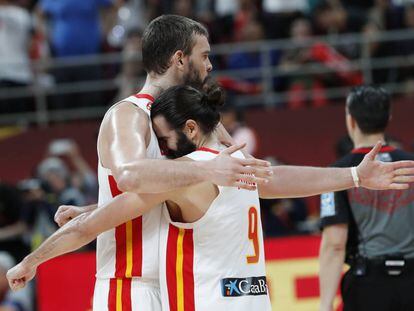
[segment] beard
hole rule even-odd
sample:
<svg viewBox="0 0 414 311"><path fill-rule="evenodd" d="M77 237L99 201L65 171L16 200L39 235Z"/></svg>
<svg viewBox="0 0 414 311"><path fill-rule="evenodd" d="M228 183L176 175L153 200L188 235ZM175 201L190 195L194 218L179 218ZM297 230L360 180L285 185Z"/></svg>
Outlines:
<svg viewBox="0 0 414 311"><path fill-rule="evenodd" d="M194 68L194 64L191 60L189 63L189 68L188 73L184 76L183 83L184 85L188 85L198 90L205 90L206 84L207 86L209 79L210 81L210 77L208 74L204 80L202 79L200 73Z"/></svg>
<svg viewBox="0 0 414 311"><path fill-rule="evenodd" d="M195 144L187 138L187 136L183 133L179 131L176 131L177 135L178 135L177 146L177 150L173 150L169 149L167 155L168 159L174 159L182 157L190 153L194 152L197 148Z"/></svg>

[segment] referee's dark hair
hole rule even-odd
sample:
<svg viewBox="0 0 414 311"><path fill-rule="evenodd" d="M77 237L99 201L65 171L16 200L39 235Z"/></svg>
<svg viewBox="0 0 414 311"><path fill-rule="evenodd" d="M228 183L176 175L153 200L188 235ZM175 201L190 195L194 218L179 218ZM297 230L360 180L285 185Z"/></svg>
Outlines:
<svg viewBox="0 0 414 311"><path fill-rule="evenodd" d="M372 134L384 132L389 122L391 111L391 99L389 94L385 89L378 86L370 85L362 85L352 89L346 100L346 105L347 111L355 120L362 133L367 134Z"/></svg>
<svg viewBox="0 0 414 311"><path fill-rule="evenodd" d="M190 55L195 44L195 35L201 35L208 38L208 31L203 25L187 17L175 15L162 15L151 21L144 31L142 42L142 52L143 66L147 73L153 72L158 74L162 74L166 72L170 66L171 58L177 50L181 50L186 55Z"/></svg>

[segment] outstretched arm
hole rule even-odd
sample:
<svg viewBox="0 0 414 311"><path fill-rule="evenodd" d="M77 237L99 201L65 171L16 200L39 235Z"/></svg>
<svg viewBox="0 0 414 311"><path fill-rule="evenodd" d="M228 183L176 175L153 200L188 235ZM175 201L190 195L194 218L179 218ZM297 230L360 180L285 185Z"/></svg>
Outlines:
<svg viewBox="0 0 414 311"><path fill-rule="evenodd" d="M98 142L98 148L103 165L111 170L121 191L136 191L140 193L159 193L207 181L223 186L233 186L251 190L255 189L254 183L262 184L271 172L268 168L269 164L265 161L254 159L238 159L231 157L232 153L245 145L233 146L227 149L214 159L209 161L193 162L181 162L166 160L146 159L146 151L150 135L150 121L146 113L130 103L126 102L120 104L109 111L102 124ZM254 170L255 176L243 175L248 170Z"/></svg>
<svg viewBox="0 0 414 311"><path fill-rule="evenodd" d="M322 168L310 167L288 166L278 166L273 168L273 176L267 184L259 185L259 191L260 197L265 198L302 197L343 190L351 188L355 186L350 168ZM374 190L385 190L389 189L400 190L406 189L409 187L408 183L414 182L414 161L384 162L374 160L381 147L381 143L378 143L364 158L357 168L357 173L362 187Z"/></svg>
<svg viewBox="0 0 414 311"><path fill-rule="evenodd" d="M127 192L119 195L102 207L82 214L72 220L62 227L51 236L37 249L26 257L23 261L13 268L8 271L7 276L10 286L13 290L17 290L25 286L35 275L37 267L42 263L50 259L75 250L85 245L93 240L101 233L117 226L143 214L156 205L166 200L168 193L152 195L139 195L135 193Z"/></svg>

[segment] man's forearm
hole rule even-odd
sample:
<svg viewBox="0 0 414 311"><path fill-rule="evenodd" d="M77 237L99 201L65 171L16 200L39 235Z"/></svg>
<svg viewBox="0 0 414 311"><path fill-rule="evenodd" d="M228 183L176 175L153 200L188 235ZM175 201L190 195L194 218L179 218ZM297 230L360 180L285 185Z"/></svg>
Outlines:
<svg viewBox="0 0 414 311"><path fill-rule="evenodd" d="M127 164L121 167L118 172L114 172L120 191L135 191L141 193L154 193L167 192L175 189L200 183L207 180L209 173L205 161L199 162L189 161L156 160L150 159L143 159L136 162Z"/></svg>
<svg viewBox="0 0 414 311"><path fill-rule="evenodd" d="M258 186L261 198L283 198L302 197L316 195L328 192L338 191L348 189L354 187L354 183L350 168L324 168L297 166L276 166L272 168L273 170L273 177L267 184Z"/></svg>
<svg viewBox="0 0 414 311"><path fill-rule="evenodd" d="M96 236L85 234L84 228L82 228L82 224L87 217L92 213L90 212L85 212L69 222L62 227L41 244L42 245L26 257L23 261L28 265L36 267L48 260L72 251L76 250L92 241Z"/></svg>
<svg viewBox="0 0 414 311"><path fill-rule="evenodd" d="M319 278L320 288L320 311L332 311L334 301L338 288L343 270L343 266L345 254L345 250L336 248L332 246L327 245L322 241L319 260L320 266Z"/></svg>
<svg viewBox="0 0 414 311"><path fill-rule="evenodd" d="M117 226L143 214L156 205L164 201L167 194L140 195L127 192L116 197L102 207L82 214L67 223L46 240L41 246L23 260L29 265L36 267L42 263L50 259L75 250L87 244L93 240L101 233Z"/></svg>

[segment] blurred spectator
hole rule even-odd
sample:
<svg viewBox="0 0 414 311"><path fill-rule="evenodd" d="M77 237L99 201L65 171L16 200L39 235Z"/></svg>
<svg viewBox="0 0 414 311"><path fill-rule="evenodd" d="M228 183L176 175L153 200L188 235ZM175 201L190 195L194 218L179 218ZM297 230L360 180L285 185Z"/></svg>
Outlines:
<svg viewBox="0 0 414 311"><path fill-rule="evenodd" d="M100 52L102 39L100 30L99 11L101 7L109 6L113 4L113 0L95 0L91 1L71 0L61 0L57 1L51 0L39 0L38 13L43 17L48 19L51 30L50 39L53 52L55 56L60 57L74 56L96 54Z"/></svg>
<svg viewBox="0 0 414 311"><path fill-rule="evenodd" d="M237 79L226 77L220 77L219 80L223 87L230 91L237 93L248 94L255 94L262 91L262 84L260 68L263 64L263 56L260 51L254 52L236 52L229 54L227 61L227 68L235 70L240 69L254 69L258 72L256 74L244 79ZM264 32L262 24L256 20L251 20L245 25L244 25L239 37L240 42L252 43L264 40ZM278 64L279 60L279 52L275 51L270 51L270 65L274 66ZM278 80L274 79L273 83L275 88L277 84Z"/></svg>
<svg viewBox="0 0 414 311"><path fill-rule="evenodd" d="M303 18L308 10L309 4L307 0L296 0L292 1L276 0L263 0L263 18L263 22L265 27L266 37L272 39L286 38L289 37L289 30L293 21L298 18Z"/></svg>
<svg viewBox="0 0 414 311"><path fill-rule="evenodd" d="M83 157L78 146L74 141L62 139L64 140L54 140L49 146L49 154L53 156L58 156L66 160L72 169L70 173L71 177L70 181L70 185L81 192L83 199L86 204L89 204L97 202L98 196L98 183L96 173L91 168L87 162ZM62 203L66 205L70 203Z"/></svg>
<svg viewBox="0 0 414 311"><path fill-rule="evenodd" d="M244 119L242 110L238 110L233 106L227 104L221 112L221 121L223 125L232 137L236 144L246 143L245 151L249 154L254 156L257 151L258 147L258 142L256 133L253 129L244 124Z"/></svg>
<svg viewBox="0 0 414 311"><path fill-rule="evenodd" d="M321 1L315 9L313 13L313 17L315 26L315 30L316 34L321 35L329 34L333 32L335 33L342 32L346 31L347 23L347 13L342 6L338 5L334 5L327 1Z"/></svg>
<svg viewBox="0 0 414 311"><path fill-rule="evenodd" d="M395 51L392 42L383 42L376 40L380 34L381 30L378 25L373 22L368 22L364 27L362 31L363 34L366 39L365 42L367 42L367 46L362 45L362 49L366 49L366 51L362 50L361 54L368 57L372 60L386 58L395 55ZM384 67L386 68L380 68L372 69L371 74L372 79L372 83L378 84L394 82L398 79L398 72L397 68Z"/></svg>
<svg viewBox="0 0 414 311"><path fill-rule="evenodd" d="M259 69L262 62L262 58L260 52L236 52L229 55L227 61L227 69ZM239 34L238 41L243 42L254 42L259 41L264 39L264 34L262 25L256 21L249 21L248 24L244 25L242 30ZM246 80L253 84L251 84L252 91L249 93L254 93L260 91L260 87L259 82L260 72L257 73L257 78L250 78ZM242 89L238 91L243 92Z"/></svg>
<svg viewBox="0 0 414 311"><path fill-rule="evenodd" d="M30 286L24 288L18 291L14 292L10 290L6 276L7 271L14 266L16 261L6 252L2 251L0 253L0 311L32 311L32 301L31 297Z"/></svg>
<svg viewBox="0 0 414 311"><path fill-rule="evenodd" d="M288 107L296 109L310 105L314 107L319 107L324 106L329 103L326 93L328 87L352 86L362 83L362 76L360 72L353 70L350 60L342 54L336 49L323 42L312 43L311 39L312 35L312 29L310 23L305 19L297 19L292 23L291 30L291 35L292 47L286 51L282 58L280 68L287 73ZM303 73L303 64L308 64L307 68L312 69L311 64L321 65L330 71L317 74L309 74Z"/></svg>
<svg viewBox="0 0 414 311"><path fill-rule="evenodd" d="M369 11L369 20L372 21L382 29L389 30L398 29L402 27L403 23L403 11L402 7L394 6L391 0L375 0L375 4Z"/></svg>
<svg viewBox="0 0 414 311"><path fill-rule="evenodd" d="M200 17L203 22L207 23L210 37L209 39L211 43L225 43L242 40L241 38L244 27L252 21L258 18L257 0L213 0L210 1L212 8L211 10L205 3L203 6L198 5L197 17ZM207 12L200 12L201 8L207 9ZM200 0L196 2L198 3L203 2ZM214 58L212 60L214 63Z"/></svg>
<svg viewBox="0 0 414 311"><path fill-rule="evenodd" d="M234 18L234 22L233 37L234 41L255 41L264 39L264 32L262 28L262 25L258 23L258 13L256 5L254 0L239 0L239 10L235 13ZM260 27L260 30L256 29ZM260 34L257 33L260 32Z"/></svg>
<svg viewBox="0 0 414 311"><path fill-rule="evenodd" d="M28 226L30 235L26 236L30 240L31 250L35 249L48 237L54 232L56 231L57 227L53 219L56 209L55 202L48 202L51 198L47 196L45 185L43 185L41 180L37 179L27 179L20 182L18 186L23 196L23 209L22 218Z"/></svg>
<svg viewBox="0 0 414 311"><path fill-rule="evenodd" d="M99 15L100 8L111 6L114 2L111 0L93 0L89 1L75 0L39 0L37 12L40 24L47 22L48 27L40 26L41 28L46 29L50 28L50 34L49 36L52 53L55 57L66 57L98 54L101 50L102 42L102 38ZM54 72L56 83L63 83L84 81L99 80L101 77L101 67L92 63L91 65L73 66L58 67ZM100 105L101 97L96 93L80 96L76 94L72 94L60 97L54 101L52 106L62 108L64 107Z"/></svg>
<svg viewBox="0 0 414 311"><path fill-rule="evenodd" d="M352 15L344 8L339 0L322 0L316 7L312 15L315 33L317 35L324 35L338 36L341 34L351 32L359 32L366 18L356 15ZM359 45L345 37L341 37L341 39L334 48L343 55L348 58L355 58L359 56Z"/></svg>
<svg viewBox="0 0 414 311"><path fill-rule="evenodd" d="M142 61L138 59L138 56L141 51L142 37L142 32L137 29L129 30L122 54L123 60L122 66L122 70L120 74L117 79L120 86L119 92L117 96L117 100L123 99L137 92L140 88L140 79L145 76L145 72L142 65Z"/></svg>
<svg viewBox="0 0 414 311"><path fill-rule="evenodd" d="M81 192L77 189L71 186L70 181L70 173L67 167L64 162L60 159L56 157L50 157L43 160L39 165L37 169L39 177L49 191L48 195L51 199L50 201L55 203L56 207L63 204L78 205L83 205L85 201L83 196Z"/></svg>
<svg viewBox="0 0 414 311"><path fill-rule="evenodd" d="M6 251L13 256L16 261L20 261L29 253L30 249L23 240L23 234L27 231L27 227L22 219L22 198L16 188L0 183L0 250Z"/></svg>
<svg viewBox="0 0 414 311"><path fill-rule="evenodd" d="M38 175L41 180L47 184L51 194L55 195L55 201L57 206L62 204L75 205L83 205L92 202L96 202L97 196L97 180L96 175L82 156L77 145L74 141L67 139L60 139L52 141L49 145L48 157L39 164L38 169ZM68 168L67 163L73 170L73 172Z"/></svg>
<svg viewBox="0 0 414 311"><path fill-rule="evenodd" d="M306 92L312 92L312 99L311 106L318 107L326 105L329 102L325 96L325 89L323 84L319 77L307 74L301 74L301 65L312 62L310 43L311 43L312 31L311 25L309 21L301 18L294 21L292 24L290 32L292 44L292 48L287 50L282 57L280 67L285 72L291 74L294 72L296 74L288 76L287 80L288 82L288 108L295 109L307 106L307 99Z"/></svg>
<svg viewBox="0 0 414 311"><path fill-rule="evenodd" d="M414 78L414 66L412 62L407 58L407 64L411 64L410 66L406 66L401 69L400 76L402 80L406 80L406 86L408 95L414 93L414 88L410 87ZM414 55L414 38L402 40L396 43L397 45L397 54L404 56L408 58ZM404 23L405 27L411 31L414 31L414 4L405 6L404 19Z"/></svg>
<svg viewBox="0 0 414 311"><path fill-rule="evenodd" d="M0 88L11 88L29 86L32 82L33 77L30 66L29 52L31 41L31 33L32 27L30 14L26 10L18 6L14 0L0 0ZM0 100L0 112L20 112L28 109L27 105L31 102L25 98L15 98L17 99Z"/></svg>

